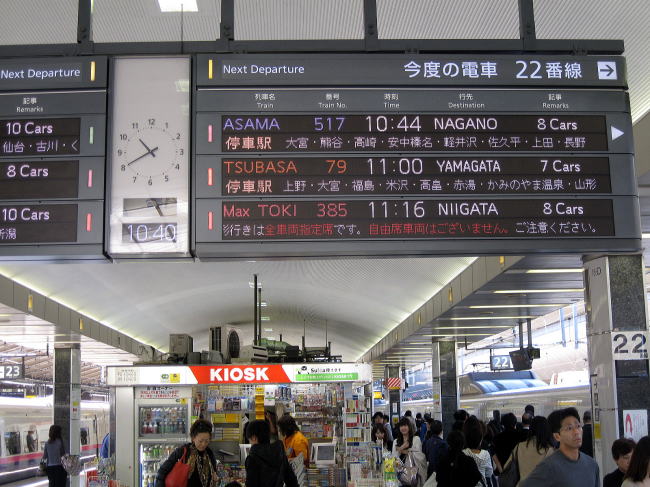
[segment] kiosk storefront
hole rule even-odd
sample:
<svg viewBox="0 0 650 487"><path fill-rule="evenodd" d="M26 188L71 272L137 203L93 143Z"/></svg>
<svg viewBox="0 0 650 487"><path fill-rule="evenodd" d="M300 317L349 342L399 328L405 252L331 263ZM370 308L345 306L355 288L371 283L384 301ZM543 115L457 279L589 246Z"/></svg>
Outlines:
<svg viewBox="0 0 650 487"><path fill-rule="evenodd" d="M321 465L338 466L340 480L331 484L344 484L347 477L345 470L346 449L370 439L371 398L363 395L363 386L373 380L370 364L350 363L301 363L288 364L189 365L110 367L107 372L107 382L111 389L112 400L111 431L114 435L116 448L116 479L135 487L153 487L158 468L175 447L189 441L189 427L199 416L213 423L213 438L211 448L222 464L219 472L224 483L232 479L244 480L243 463L248 450L244 429L248 420L264 419L266 410L279 417L285 413L291 414L310 443L335 445L330 456L322 459Z"/></svg>

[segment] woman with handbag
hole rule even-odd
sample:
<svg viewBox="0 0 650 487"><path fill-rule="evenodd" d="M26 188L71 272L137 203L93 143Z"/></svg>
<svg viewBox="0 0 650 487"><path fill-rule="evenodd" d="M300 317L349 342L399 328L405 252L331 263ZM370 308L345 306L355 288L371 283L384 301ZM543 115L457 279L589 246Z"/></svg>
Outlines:
<svg viewBox="0 0 650 487"><path fill-rule="evenodd" d="M517 444L505 465L503 473L499 476L499 487L515 487L520 485L523 481L535 468L540 462L555 452L552 443L552 433L550 425L547 419L541 416L536 416L532 420L528 439Z"/></svg>
<svg viewBox="0 0 650 487"><path fill-rule="evenodd" d="M212 425L208 420L199 419L192 424L190 431L191 442L176 448L165 462L161 465L156 478L155 487L210 487L213 481L217 481L216 468L216 460L213 452L209 447L212 431Z"/></svg>
<svg viewBox="0 0 650 487"><path fill-rule="evenodd" d="M67 453L62 438L62 431L61 426L54 424L49 428L49 438L44 447L44 453L41 462L45 467L49 483L49 487L66 487L67 473L63 467L61 461L61 457Z"/></svg>
<svg viewBox="0 0 650 487"><path fill-rule="evenodd" d="M393 456L400 459L404 465L411 464L410 467L417 467L417 482L410 479L407 484L401 483L409 487L422 487L427 477L426 458L422 450L422 446L420 438L415 433L414 429L410 420L406 416L401 418L397 426L398 430L398 434L393 443Z"/></svg>

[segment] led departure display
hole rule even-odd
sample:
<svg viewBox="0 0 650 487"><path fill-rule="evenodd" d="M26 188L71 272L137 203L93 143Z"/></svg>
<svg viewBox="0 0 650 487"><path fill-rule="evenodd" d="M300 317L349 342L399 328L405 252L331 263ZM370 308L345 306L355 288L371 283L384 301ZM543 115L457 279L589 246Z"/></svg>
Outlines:
<svg viewBox="0 0 650 487"><path fill-rule="evenodd" d="M44 205L34 204L36 205L22 205L0 206L0 244L17 244L49 242L60 243L67 242L71 243L77 241L78 204Z"/></svg>
<svg viewBox="0 0 650 487"><path fill-rule="evenodd" d="M79 161L57 161L21 160L9 162L0 162L0 199L76 198L78 194L79 178ZM88 184L93 184L91 179Z"/></svg>
<svg viewBox="0 0 650 487"><path fill-rule="evenodd" d="M324 56L317 61L308 57L235 55L218 59L208 55L199 59L195 144L196 246L198 257L244 255L395 255L399 254L564 251L639 248L639 221L623 216L637 213L629 106L624 90L624 66L618 60L587 57L571 63L550 57L542 60L498 56L480 61L496 68L497 76L453 75L454 65L469 67L473 61L449 56L439 63L423 58L354 56L364 68L362 75L353 64L353 56ZM435 67L451 80L447 87L422 86L423 77L436 77ZM567 89L529 87L533 80L540 87L543 66L545 75ZM258 67L277 65L304 66L302 70L259 71ZM341 87L338 75L344 65L357 74L343 73L346 87ZM552 68L562 64L562 82ZM296 241L311 242L299 248Z"/></svg>
<svg viewBox="0 0 650 487"><path fill-rule="evenodd" d="M314 152L318 151L339 152L365 152L388 151L392 152L433 151L606 151L608 147L606 117L596 115L570 116L524 115L408 115L288 115L266 116L244 115L223 115L221 121L222 152Z"/></svg>
<svg viewBox="0 0 650 487"><path fill-rule="evenodd" d="M63 118L61 119L20 119L0 120L0 156L33 155L52 155L79 154L80 148L80 118Z"/></svg>
<svg viewBox="0 0 650 487"><path fill-rule="evenodd" d="M430 194L501 194L524 193L538 194L561 193L607 193L611 191L609 157L523 157L497 156L477 157L472 155L448 157L378 155L370 157L347 157L221 158L221 194L226 195L277 195L294 196L299 195ZM202 175L210 186L214 186L215 168L209 165Z"/></svg>
<svg viewBox="0 0 650 487"><path fill-rule="evenodd" d="M254 240L316 238L351 239L371 239L394 238L405 239L428 238L448 238L515 237L523 238L587 236L610 236L614 234L612 202L608 200L524 200L520 199L498 200L399 200L254 201L222 201L222 235L224 239L250 239Z"/></svg>
<svg viewBox="0 0 650 487"><path fill-rule="evenodd" d="M0 248L0 259L10 260L19 256L20 260L43 259L102 259L104 177L105 172L107 59L98 57L18 59L0 61Z"/></svg>

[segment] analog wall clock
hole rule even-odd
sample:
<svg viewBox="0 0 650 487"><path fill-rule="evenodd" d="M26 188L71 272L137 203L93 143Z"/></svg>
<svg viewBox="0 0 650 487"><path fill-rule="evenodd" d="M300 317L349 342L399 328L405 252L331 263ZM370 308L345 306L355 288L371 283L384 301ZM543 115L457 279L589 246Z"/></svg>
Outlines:
<svg viewBox="0 0 650 487"><path fill-rule="evenodd" d="M114 58L113 67L111 136L109 234L108 253L113 256L138 257L169 255L185 255L189 253L188 217L189 199L189 96L190 59L185 57L147 58Z"/></svg>

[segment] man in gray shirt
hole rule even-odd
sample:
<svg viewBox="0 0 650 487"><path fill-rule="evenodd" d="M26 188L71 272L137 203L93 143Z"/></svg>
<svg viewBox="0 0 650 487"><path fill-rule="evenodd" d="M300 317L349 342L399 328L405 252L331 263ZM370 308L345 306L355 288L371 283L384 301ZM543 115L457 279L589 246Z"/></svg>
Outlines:
<svg viewBox="0 0 650 487"><path fill-rule="evenodd" d="M549 457L539 463L530 475L520 485L524 487L599 487L599 467L593 458L580 452L580 447L582 443L582 427L579 414L575 408L568 408L552 412L548 418L555 440L559 442L559 449Z"/></svg>

